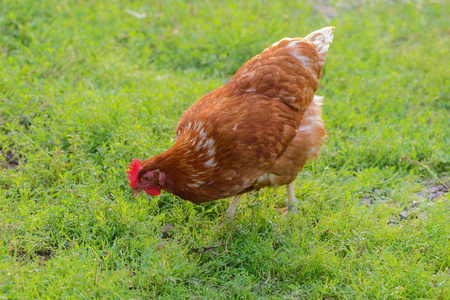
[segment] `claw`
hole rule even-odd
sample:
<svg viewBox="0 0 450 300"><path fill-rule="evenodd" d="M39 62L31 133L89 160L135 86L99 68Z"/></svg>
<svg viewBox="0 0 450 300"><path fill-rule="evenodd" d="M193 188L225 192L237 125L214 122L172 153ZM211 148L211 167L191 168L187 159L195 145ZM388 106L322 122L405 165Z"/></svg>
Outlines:
<svg viewBox="0 0 450 300"><path fill-rule="evenodd" d="M298 213L298 209L296 205L288 205L288 210L295 215L299 214Z"/></svg>
<svg viewBox="0 0 450 300"><path fill-rule="evenodd" d="M287 207L281 208L275 208L276 211L284 216L285 215L289 214L287 213L292 213L293 215L297 215L298 213L298 209L296 205L288 205Z"/></svg>

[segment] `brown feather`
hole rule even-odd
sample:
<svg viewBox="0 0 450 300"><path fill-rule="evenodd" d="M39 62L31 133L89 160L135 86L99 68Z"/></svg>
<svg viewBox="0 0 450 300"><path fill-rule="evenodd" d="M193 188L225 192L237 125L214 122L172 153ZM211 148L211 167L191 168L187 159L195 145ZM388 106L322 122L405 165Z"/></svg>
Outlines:
<svg viewBox="0 0 450 300"><path fill-rule="evenodd" d="M319 102L313 100L322 72L323 53L319 54L311 41L300 38L282 40L251 59L237 71L229 83L207 94L191 106L182 116L177 128L177 137L175 145L165 152L143 162L141 174L155 169L165 173L165 180L161 188L189 201L199 203L228 197L269 186L279 186L292 182L308 159L313 159L317 156L325 134Z"/></svg>

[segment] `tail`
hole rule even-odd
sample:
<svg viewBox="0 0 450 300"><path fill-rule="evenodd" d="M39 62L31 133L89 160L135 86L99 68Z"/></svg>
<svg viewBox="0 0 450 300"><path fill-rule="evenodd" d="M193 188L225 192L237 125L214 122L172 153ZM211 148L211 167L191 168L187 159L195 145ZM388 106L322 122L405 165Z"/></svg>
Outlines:
<svg viewBox="0 0 450 300"><path fill-rule="evenodd" d="M265 49L282 56L285 51L299 60L304 68L308 69L316 79L320 79L323 74L322 69L325 64L328 52L329 46L332 43L335 27L329 26L311 33L304 38L285 38L275 43L267 49Z"/></svg>
<svg viewBox="0 0 450 300"><path fill-rule="evenodd" d="M315 45L317 53L319 54L319 65L323 68L325 64L328 52L329 46L332 43L335 29L336 28L332 26L328 26L313 32L306 36L305 39L311 43Z"/></svg>

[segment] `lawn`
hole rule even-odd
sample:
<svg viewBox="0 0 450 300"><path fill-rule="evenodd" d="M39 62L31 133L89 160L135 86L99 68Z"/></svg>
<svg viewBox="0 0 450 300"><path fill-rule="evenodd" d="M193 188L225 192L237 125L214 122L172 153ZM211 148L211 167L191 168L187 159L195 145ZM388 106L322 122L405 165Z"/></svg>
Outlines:
<svg viewBox="0 0 450 300"><path fill-rule="evenodd" d="M116 1L54 1L8 0L0 2L0 299L350 299L450 299L450 201L446 186L450 185L450 95L448 1L241 1ZM227 82L244 62L284 36L302 36L329 24L337 28L317 94L325 96L324 116L328 137L318 160L305 166L296 182L296 195L300 202L298 215L281 216L273 209L285 204L285 190L262 190L243 199L235 220L220 227L220 221L231 199L196 205L166 193L156 197L132 197L125 171L133 158L145 159L164 151L174 143L176 125L182 113L200 97Z"/></svg>

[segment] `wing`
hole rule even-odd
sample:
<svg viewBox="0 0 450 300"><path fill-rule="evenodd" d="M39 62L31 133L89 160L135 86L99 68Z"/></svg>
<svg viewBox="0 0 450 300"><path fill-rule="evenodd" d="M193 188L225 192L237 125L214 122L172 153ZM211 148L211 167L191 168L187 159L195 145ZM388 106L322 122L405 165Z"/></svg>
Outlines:
<svg viewBox="0 0 450 300"><path fill-rule="evenodd" d="M296 125L301 119L301 115L292 112L292 109L283 103L278 101L274 101L271 97L261 94L248 93L241 96L235 96L214 107L210 112L209 118L204 119L210 124L211 132L211 136L215 139L218 146L216 157L217 161L228 168L247 168L263 169L267 166L274 160L283 154L290 142L295 137L296 129Z"/></svg>
<svg viewBox="0 0 450 300"><path fill-rule="evenodd" d="M190 147L196 161L193 165L206 165L208 173L217 170L216 178L220 179L224 170L234 170L239 177L253 177L253 173L258 173L265 168L273 161L282 155L296 134L298 125L301 121L303 113L296 111L281 101L275 101L270 97L264 94L246 93L246 94L223 99L220 101L216 101L214 105L199 111L195 114L185 116L185 122L188 124L178 137L183 148ZM209 161L202 161L203 157L209 157Z"/></svg>

